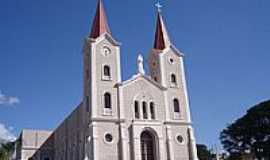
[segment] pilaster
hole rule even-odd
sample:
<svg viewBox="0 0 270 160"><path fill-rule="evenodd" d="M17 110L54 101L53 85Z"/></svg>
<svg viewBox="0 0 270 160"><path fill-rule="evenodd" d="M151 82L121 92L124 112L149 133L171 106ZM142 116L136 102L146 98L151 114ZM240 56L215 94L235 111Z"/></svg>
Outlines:
<svg viewBox="0 0 270 160"><path fill-rule="evenodd" d="M128 160L128 136L127 129L124 124L121 123L120 126L120 131L121 137L120 135L121 139L121 154L122 160Z"/></svg>
<svg viewBox="0 0 270 160"><path fill-rule="evenodd" d="M168 156L169 160L174 160L174 157L173 144L172 145L173 141L172 143L173 140L171 128L170 126L166 126L167 144L168 152Z"/></svg>
<svg viewBox="0 0 270 160"><path fill-rule="evenodd" d="M99 136L98 138L98 133L97 129L98 129L97 125L94 121L91 125L92 129L92 135L93 133L92 137L93 149L92 147L93 153L93 160L99 160L99 151L98 140Z"/></svg>

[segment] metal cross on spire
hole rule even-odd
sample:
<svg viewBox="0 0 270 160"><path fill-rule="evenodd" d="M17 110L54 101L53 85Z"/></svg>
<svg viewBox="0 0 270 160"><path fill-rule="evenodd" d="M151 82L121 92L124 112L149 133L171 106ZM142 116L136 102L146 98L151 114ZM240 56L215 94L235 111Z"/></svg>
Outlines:
<svg viewBox="0 0 270 160"><path fill-rule="evenodd" d="M163 7L158 0L157 3L155 5L157 8L160 13L161 11L162 6Z"/></svg>

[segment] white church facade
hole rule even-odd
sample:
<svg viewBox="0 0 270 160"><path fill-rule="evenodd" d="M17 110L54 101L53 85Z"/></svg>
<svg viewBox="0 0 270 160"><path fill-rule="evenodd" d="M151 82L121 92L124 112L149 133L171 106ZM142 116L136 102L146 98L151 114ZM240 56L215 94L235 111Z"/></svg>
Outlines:
<svg viewBox="0 0 270 160"><path fill-rule="evenodd" d="M60 126L53 131L23 130L16 144L16 160L198 160L189 106L189 101L186 84L184 64L184 56L172 43L167 32L163 18L160 11L157 12L157 20L154 44L148 58L149 76L144 72L143 57L139 55L137 61L138 72L126 81L122 81L121 76L120 47L120 43L115 40L112 35L108 25L102 1L99 0L95 17L90 35L85 40L83 51L84 61L84 91L82 101L74 111L62 122Z"/></svg>

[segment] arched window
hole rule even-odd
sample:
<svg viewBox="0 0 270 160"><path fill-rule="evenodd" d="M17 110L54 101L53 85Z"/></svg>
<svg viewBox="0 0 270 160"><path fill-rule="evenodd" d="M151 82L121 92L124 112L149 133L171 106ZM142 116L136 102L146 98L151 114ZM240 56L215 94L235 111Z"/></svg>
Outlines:
<svg viewBox="0 0 270 160"><path fill-rule="evenodd" d="M110 67L107 65L105 65L104 68L104 76L106 76L110 77L111 75L110 71Z"/></svg>
<svg viewBox="0 0 270 160"><path fill-rule="evenodd" d="M156 158L155 153L157 153L156 150L155 143L155 139L153 135L149 132L148 131L144 131L141 135L141 157L142 159L140 160L155 160Z"/></svg>
<svg viewBox="0 0 270 160"><path fill-rule="evenodd" d="M155 119L155 106L153 102L150 102L150 109L151 115L151 119Z"/></svg>
<svg viewBox="0 0 270 160"><path fill-rule="evenodd" d="M173 99L174 114L174 118L177 119L181 118L180 108L180 104L178 99L174 98L176 99Z"/></svg>
<svg viewBox="0 0 270 160"><path fill-rule="evenodd" d="M179 113L180 113L180 107L178 99L174 99L173 102L174 112Z"/></svg>
<svg viewBox="0 0 270 160"><path fill-rule="evenodd" d="M139 102L137 101L136 100L134 104L135 118L138 119L140 118L139 113Z"/></svg>
<svg viewBox="0 0 270 160"><path fill-rule="evenodd" d="M143 104L143 118L146 119L147 119L147 103L145 102L141 103Z"/></svg>
<svg viewBox="0 0 270 160"><path fill-rule="evenodd" d="M178 99L175 99L173 100L174 110L175 113L180 113L180 109L179 100Z"/></svg>
<svg viewBox="0 0 270 160"><path fill-rule="evenodd" d="M175 84L177 83L176 76L175 74L171 74L171 81L174 85Z"/></svg>
<svg viewBox="0 0 270 160"><path fill-rule="evenodd" d="M111 94L109 93L105 93L104 96L104 106L105 104L104 108L112 109L111 108Z"/></svg>

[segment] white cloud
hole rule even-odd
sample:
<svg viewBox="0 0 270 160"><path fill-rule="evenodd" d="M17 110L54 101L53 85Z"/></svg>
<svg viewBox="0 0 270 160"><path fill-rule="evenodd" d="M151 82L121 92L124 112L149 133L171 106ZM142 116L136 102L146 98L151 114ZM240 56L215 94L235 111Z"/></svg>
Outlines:
<svg viewBox="0 0 270 160"><path fill-rule="evenodd" d="M13 134L9 128L11 127L9 127L7 128L4 124L0 123L0 139L4 140L5 141L14 141L16 138L14 134Z"/></svg>
<svg viewBox="0 0 270 160"><path fill-rule="evenodd" d="M20 100L16 97L12 96L8 96L4 95L0 90L0 105L13 105L21 103L20 102Z"/></svg>

